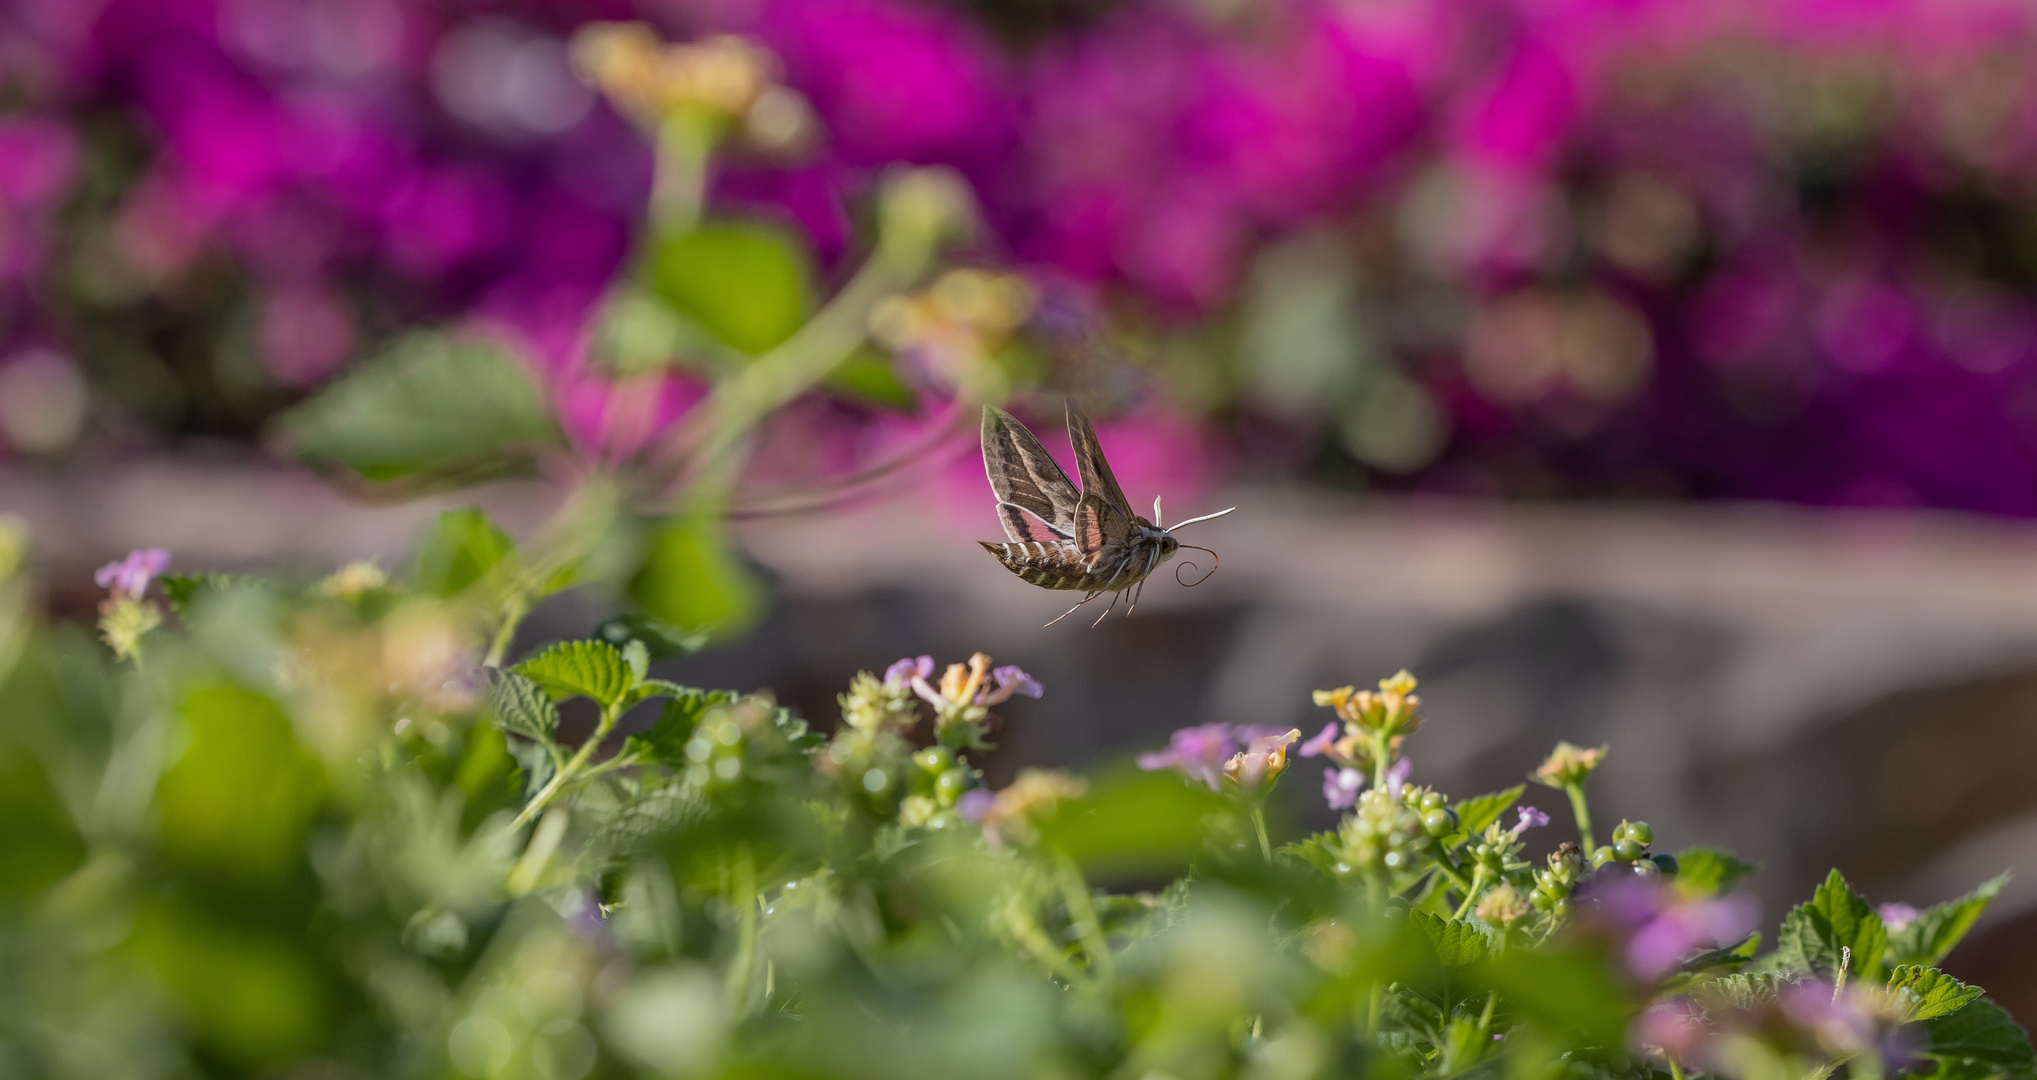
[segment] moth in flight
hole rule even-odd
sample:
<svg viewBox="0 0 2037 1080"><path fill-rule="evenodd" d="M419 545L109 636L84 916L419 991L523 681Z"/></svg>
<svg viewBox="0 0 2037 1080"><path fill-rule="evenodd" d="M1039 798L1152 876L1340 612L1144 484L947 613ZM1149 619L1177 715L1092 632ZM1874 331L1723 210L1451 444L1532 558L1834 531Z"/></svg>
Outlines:
<svg viewBox="0 0 2037 1080"><path fill-rule="evenodd" d="M1230 514L1236 507L1164 527L1159 497L1155 499L1153 520L1135 514L1111 472L1090 421L1071 399L1067 404L1067 424L1081 482L1079 491L1031 432L1007 412L990 405L984 409L980 439L985 467L1009 543L979 542L1018 577L1041 588L1086 592L1084 599L1052 622L1057 622L1107 591L1113 597L1097 624L1130 589L1129 615L1149 574L1184 546L1217 555L1210 549L1180 544L1172 533L1186 526Z"/></svg>

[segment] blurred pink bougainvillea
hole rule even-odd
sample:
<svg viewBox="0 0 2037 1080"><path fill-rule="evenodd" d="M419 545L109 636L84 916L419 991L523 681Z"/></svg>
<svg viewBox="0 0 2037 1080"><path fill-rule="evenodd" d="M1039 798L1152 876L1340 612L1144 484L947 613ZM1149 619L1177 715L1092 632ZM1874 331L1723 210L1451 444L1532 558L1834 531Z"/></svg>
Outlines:
<svg viewBox="0 0 2037 1080"><path fill-rule="evenodd" d="M168 289L222 257L254 286L237 317L278 385L302 390L324 380L388 332L427 319L474 316L522 335L576 442L593 456L630 453L701 397L694 376L616 381L586 358L587 323L640 229L651 160L636 131L571 76L565 40L589 19L648 18L676 37L739 32L762 44L812 111L814 135L781 154L730 154L708 180L711 208L795 225L826 280L857 246L864 197L894 163L946 164L970 181L985 217L976 255L1091 299L1099 335L1150 361L1119 373L1061 372L1126 408L1115 455L1141 488L1189 497L1227 455L1250 461L1277 430L1280 464L1310 461L1390 485L1471 492L1629 492L1936 506L2037 515L2037 305L2037 96L2023 59L2037 43L2037 15L2010 1L1393 0L1275 0L1218 7L1126 0L1075 19L993 30L960 6L909 0L696 0L641 9L625 0L437 6L384 0L22 0L0 18L13 111L0 116L0 278L8 353L77 335L78 307L63 294L84 279L92 303ZM805 407L811 446L760 459L760 467L851 473L897 446L900 423L867 404Z"/></svg>

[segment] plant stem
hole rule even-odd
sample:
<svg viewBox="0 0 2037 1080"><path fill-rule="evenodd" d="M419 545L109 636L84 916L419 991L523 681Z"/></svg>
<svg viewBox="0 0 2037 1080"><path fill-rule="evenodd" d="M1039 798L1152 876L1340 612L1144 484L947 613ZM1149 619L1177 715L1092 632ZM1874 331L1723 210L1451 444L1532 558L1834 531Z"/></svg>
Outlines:
<svg viewBox="0 0 2037 1080"><path fill-rule="evenodd" d="M1670 1069L1672 1080L1685 1080L1684 1074L1677 1059L1673 1056L1669 1055L1665 1055L1665 1059Z"/></svg>
<svg viewBox="0 0 2037 1080"><path fill-rule="evenodd" d="M1264 819L1263 806L1256 804L1250 810L1249 815L1254 826L1259 846L1264 860L1270 863L1272 859L1269 839Z"/></svg>
<svg viewBox="0 0 2037 1080"><path fill-rule="evenodd" d="M1470 888L1459 907L1452 916L1453 920L1463 919L1470 911L1475 901L1479 891L1483 886L1487 876L1484 865L1480 865L1474 872Z"/></svg>
<svg viewBox="0 0 2037 1080"><path fill-rule="evenodd" d="M1565 790L1569 797L1580 835L1584 856L1588 861L1597 847L1593 834L1586 797L1581 784L1574 783L1565 785Z"/></svg>
<svg viewBox="0 0 2037 1080"><path fill-rule="evenodd" d="M1063 858L1057 866L1060 890L1085 953L1089 958L1090 974L1108 979L1114 975L1114 962L1085 881L1073 861Z"/></svg>
<svg viewBox="0 0 2037 1080"><path fill-rule="evenodd" d="M495 634L483 663L487 667L499 667L513 642L516 631L528 607L526 598L520 593L506 607L502 621Z"/></svg>
<svg viewBox="0 0 2037 1080"><path fill-rule="evenodd" d="M619 718L619 710L611 706L604 708L599 722L595 730L576 752L534 796L513 821L511 827L516 828L528 823L570 782L575 779L598 746L605 740Z"/></svg>

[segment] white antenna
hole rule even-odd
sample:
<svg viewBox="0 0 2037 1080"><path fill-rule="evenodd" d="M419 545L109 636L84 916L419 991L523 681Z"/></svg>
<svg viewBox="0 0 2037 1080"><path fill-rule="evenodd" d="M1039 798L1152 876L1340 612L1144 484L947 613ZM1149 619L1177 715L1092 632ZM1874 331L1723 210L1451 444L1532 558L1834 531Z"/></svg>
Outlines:
<svg viewBox="0 0 2037 1080"><path fill-rule="evenodd" d="M1176 531L1188 525L1221 517L1233 512L1238 508L1233 507L1225 510L1187 520L1167 529L1168 532Z"/></svg>

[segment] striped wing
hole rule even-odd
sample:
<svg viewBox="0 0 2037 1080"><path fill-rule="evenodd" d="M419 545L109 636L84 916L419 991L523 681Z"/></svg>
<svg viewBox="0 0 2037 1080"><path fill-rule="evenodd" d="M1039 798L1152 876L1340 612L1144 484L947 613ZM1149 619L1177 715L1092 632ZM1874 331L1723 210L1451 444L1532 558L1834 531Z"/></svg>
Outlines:
<svg viewBox="0 0 2037 1080"><path fill-rule="evenodd" d="M986 473L999 502L999 516L1013 542L1064 540L1072 536L1081 494L1032 433L1008 413L991 405L984 407L981 444Z"/></svg>
<svg viewBox="0 0 2037 1080"><path fill-rule="evenodd" d="M1132 531L1135 515L1117 483L1103 454L1093 426L1071 398L1067 404L1068 429L1082 483L1082 496L1074 515L1071 534L1083 551L1091 552L1126 539Z"/></svg>

